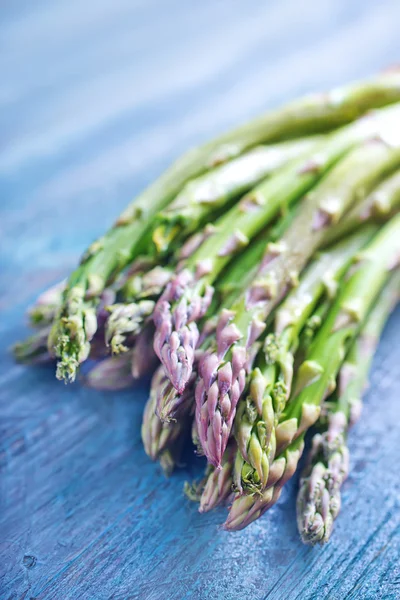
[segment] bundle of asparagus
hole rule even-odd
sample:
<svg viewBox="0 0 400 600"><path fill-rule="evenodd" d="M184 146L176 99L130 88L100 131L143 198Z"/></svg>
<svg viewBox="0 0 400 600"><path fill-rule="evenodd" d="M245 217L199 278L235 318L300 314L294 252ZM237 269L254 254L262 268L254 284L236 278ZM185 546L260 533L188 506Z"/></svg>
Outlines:
<svg viewBox="0 0 400 600"><path fill-rule="evenodd" d="M14 348L17 360L26 363L57 361L57 379L73 382L82 363L89 357L98 361L83 378L85 384L100 390L116 390L131 386L136 378L153 373L150 396L144 410L142 437L146 453L170 475L189 439L208 462L203 480L184 486L188 497L199 501L201 513L231 502L224 528L238 531L256 519L277 501L285 482L296 472L308 429L316 427L306 467L301 477L296 520L305 543L327 542L340 506L340 489L349 469L349 456L346 444L348 430L360 412L361 397L372 355L381 331L400 290L400 70L393 70L370 80L297 100L185 154L127 208L110 230L91 245L69 279L44 292L30 312L30 320L37 332Z"/></svg>

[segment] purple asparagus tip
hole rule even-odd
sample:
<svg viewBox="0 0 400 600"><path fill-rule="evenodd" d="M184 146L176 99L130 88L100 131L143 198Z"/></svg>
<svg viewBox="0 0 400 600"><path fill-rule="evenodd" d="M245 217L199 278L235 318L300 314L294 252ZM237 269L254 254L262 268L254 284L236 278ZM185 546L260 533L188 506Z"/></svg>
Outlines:
<svg viewBox="0 0 400 600"><path fill-rule="evenodd" d="M345 414L340 411L330 414L328 428L324 433L314 435L308 463L300 481L300 487L297 500L297 520L299 532L304 543L313 545L317 543L323 544L329 541L335 520L340 510L341 502L341 487L347 477L349 468L349 452L345 440L345 434L347 426L347 419Z"/></svg>
<svg viewBox="0 0 400 600"><path fill-rule="evenodd" d="M183 393L192 373L196 347L199 339L199 332L196 322L204 316L211 302L214 289L207 285L203 296L196 288L196 282L192 273L187 270L183 270L174 277L172 281L168 284L156 305L153 315L156 330L154 340L154 350L164 366L166 373L172 384L179 393Z"/></svg>
<svg viewBox="0 0 400 600"><path fill-rule="evenodd" d="M244 389L246 372L245 368L247 355L245 346L234 346L231 355L231 360L224 361L225 354L241 336L235 325L230 323L234 313L224 310L217 327L217 352L206 353L199 362L199 371L200 379L195 389L196 409L196 420L200 443L207 458L217 469L221 469L221 461L229 439L238 401Z"/></svg>

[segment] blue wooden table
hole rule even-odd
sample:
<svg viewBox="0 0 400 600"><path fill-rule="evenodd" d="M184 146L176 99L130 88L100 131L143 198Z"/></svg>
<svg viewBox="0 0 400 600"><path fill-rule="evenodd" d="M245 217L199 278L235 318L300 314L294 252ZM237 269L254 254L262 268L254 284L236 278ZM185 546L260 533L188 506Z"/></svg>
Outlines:
<svg viewBox="0 0 400 600"><path fill-rule="evenodd" d="M392 316L377 355L362 421L351 434L351 474L344 488L342 512L329 546L307 549L299 542L294 518L296 481L287 487L277 507L242 533L229 534L219 529L224 511L202 516L181 494L183 481L199 473L195 459L167 481L141 448L139 428L147 389L145 382L127 393L103 394L57 383L50 368L32 369L14 365L7 348L27 333L24 311L42 289L69 273L86 245L103 231L128 201L182 150L263 109L302 93L367 75L400 59L399 0L315 0L268 2L264 0L204 0L190 3L183 0L17 0L0 4L0 110L1 360L0 365L1 427L0 596L5 599L92 600L137 598L141 600L215 600L400 599L399 356L400 310Z"/></svg>

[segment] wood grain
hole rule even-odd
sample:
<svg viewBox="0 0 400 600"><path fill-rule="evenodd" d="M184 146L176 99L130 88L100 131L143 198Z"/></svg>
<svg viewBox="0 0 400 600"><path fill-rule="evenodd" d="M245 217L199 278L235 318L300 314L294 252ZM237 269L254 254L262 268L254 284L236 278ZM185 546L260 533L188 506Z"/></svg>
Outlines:
<svg viewBox="0 0 400 600"><path fill-rule="evenodd" d="M51 368L29 369L14 365L7 348L26 333L24 311L42 289L66 275L88 243L106 228L130 198L184 149L261 110L306 91L316 90L371 73L399 59L399 0L367 1L330 0L269 3L258 0L208 0L189 4L181 0L98 0L94 3L75 0L22 0L2 6L0 24L0 118L1 268L0 457L1 481L0 542L0 597L5 599L70 600L136 599L145 600L217 600L400 599L400 535L399 406L400 310L391 317L376 357L363 418L350 437L352 473L344 488L342 513L329 546L310 550L299 542L294 518L295 480L269 514L243 532L231 535L217 528L224 518L223 510L203 516L181 494L183 482L200 471L199 460L188 456L188 465L167 481L141 448L139 429L147 388L145 382L128 393L103 394L56 382Z"/></svg>

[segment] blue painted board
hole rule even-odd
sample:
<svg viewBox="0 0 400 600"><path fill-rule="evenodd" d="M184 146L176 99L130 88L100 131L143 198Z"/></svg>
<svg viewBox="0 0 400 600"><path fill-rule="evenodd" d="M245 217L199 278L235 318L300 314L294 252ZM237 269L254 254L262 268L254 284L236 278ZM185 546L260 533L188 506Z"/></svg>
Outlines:
<svg viewBox="0 0 400 600"><path fill-rule="evenodd" d="M294 517L296 480L288 484L279 503L262 519L237 535L221 531L224 510L203 516L181 495L183 481L200 473L199 459L187 456L187 465L167 481L142 450L139 429L148 387L145 382L128 392L108 395L56 382L51 368L31 369L13 364L7 348L27 333L24 311L40 291L69 273L87 244L103 232L127 202L183 150L260 111L302 93L323 88L369 74L400 59L399 0L366 1L326 0L315 1L209 0L188 3L183 0L35 0L17 0L0 6L0 231L1 251L0 284L0 436L0 599L79 600L130 599L151 600L217 600L400 599L400 476L399 465L400 310L391 317L375 360L363 418L350 437L352 471L343 491L343 507L331 543L323 548L305 548L298 539Z"/></svg>

